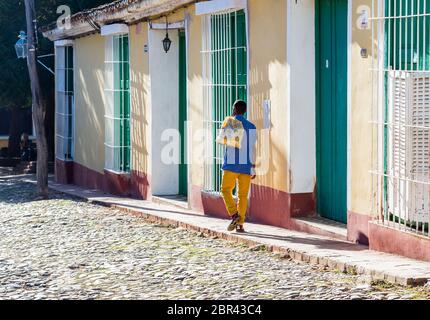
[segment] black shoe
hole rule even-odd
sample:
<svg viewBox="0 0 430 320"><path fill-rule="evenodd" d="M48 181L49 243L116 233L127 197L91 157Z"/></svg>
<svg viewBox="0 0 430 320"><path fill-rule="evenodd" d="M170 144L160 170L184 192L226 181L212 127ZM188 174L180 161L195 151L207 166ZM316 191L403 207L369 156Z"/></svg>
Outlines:
<svg viewBox="0 0 430 320"><path fill-rule="evenodd" d="M244 229L243 225L237 225L236 228L236 232L239 233L245 233L245 229Z"/></svg>
<svg viewBox="0 0 430 320"><path fill-rule="evenodd" d="M235 230L236 226L237 226L240 219L239 213L238 215L236 212L236 214L232 216L232 221L228 227L227 231L231 231Z"/></svg>

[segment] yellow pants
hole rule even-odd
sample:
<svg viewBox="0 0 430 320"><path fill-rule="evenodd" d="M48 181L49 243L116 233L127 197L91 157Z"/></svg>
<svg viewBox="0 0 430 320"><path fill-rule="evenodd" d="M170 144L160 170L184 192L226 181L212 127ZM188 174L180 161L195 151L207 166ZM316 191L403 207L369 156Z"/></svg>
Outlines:
<svg viewBox="0 0 430 320"><path fill-rule="evenodd" d="M251 183L251 175L236 173L229 171L224 171L223 176L221 190L222 195L228 212L230 216L232 216L237 213L239 214L240 218L238 225L243 225L245 221L248 203L248 195ZM233 191L236 185L236 181L238 181L238 202L237 205L233 196Z"/></svg>

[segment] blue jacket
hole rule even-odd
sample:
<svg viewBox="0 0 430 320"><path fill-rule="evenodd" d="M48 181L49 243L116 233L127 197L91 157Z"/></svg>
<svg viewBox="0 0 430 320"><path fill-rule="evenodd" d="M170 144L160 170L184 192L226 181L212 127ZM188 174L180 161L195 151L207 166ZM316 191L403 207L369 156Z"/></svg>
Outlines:
<svg viewBox="0 0 430 320"><path fill-rule="evenodd" d="M222 170L232 171L232 172L251 175L254 174L252 169L254 164L255 158L255 146L257 138L256 127L254 124L247 120L241 115L234 117L238 120L242 122L245 132L240 149L226 146L225 150L224 161L222 168Z"/></svg>

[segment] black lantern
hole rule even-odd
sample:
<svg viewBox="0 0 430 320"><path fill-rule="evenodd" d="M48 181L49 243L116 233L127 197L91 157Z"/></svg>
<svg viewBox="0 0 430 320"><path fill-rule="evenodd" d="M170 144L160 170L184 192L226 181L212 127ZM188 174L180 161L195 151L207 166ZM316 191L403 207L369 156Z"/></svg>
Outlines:
<svg viewBox="0 0 430 320"><path fill-rule="evenodd" d="M167 15L166 18L166 36L162 42L163 42L163 47L166 53L170 50L170 47L172 42L169 38L168 31L168 24Z"/></svg>

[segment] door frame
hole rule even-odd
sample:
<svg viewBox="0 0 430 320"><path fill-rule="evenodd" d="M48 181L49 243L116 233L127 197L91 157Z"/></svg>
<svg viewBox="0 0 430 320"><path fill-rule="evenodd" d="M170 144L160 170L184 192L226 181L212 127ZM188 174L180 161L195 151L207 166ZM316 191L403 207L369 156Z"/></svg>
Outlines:
<svg viewBox="0 0 430 320"><path fill-rule="evenodd" d="M188 82L189 76L189 34L191 18L189 11L185 11L184 24L183 28L185 31L185 49L186 77L187 81L186 86L186 110L187 128L186 126L187 140L186 150L187 156L186 155L187 163L187 202L189 209L191 206L191 196L192 192L191 177L191 171L192 167L190 164L192 157L192 151L193 135L192 129L190 123L190 87Z"/></svg>
<svg viewBox="0 0 430 320"><path fill-rule="evenodd" d="M160 88L166 84L160 81L155 66L160 63L159 57L163 57L167 54L162 49L162 40L165 35L166 26L164 24L164 29L155 25L149 25L147 32L148 36L149 55L148 55L150 79L150 84L151 113L149 122L150 128L150 158L151 167L150 172L153 177L159 166L166 166L161 161L160 154L162 146L155 143L161 136L157 135L161 132L153 132L160 129L159 120L160 115L157 116L157 121L155 121L155 113L157 101L160 97L160 92L154 92L154 88ZM158 179L157 185L152 180L151 187L151 196L171 196L178 195L179 191L179 167L177 162L173 164L176 168L169 171L169 178L164 177ZM172 53L177 48L172 45L179 43L176 37L178 30L169 28L169 34L173 42L169 52L170 58L165 58L175 66L171 66L175 72L179 73L178 63L179 61L179 52ZM163 129L173 129L178 130L178 115L173 119L169 119L169 124L162 123ZM179 112L179 95L168 103L169 110L173 112ZM169 84L170 88L175 95L179 93L178 91L179 87L178 83L179 77L176 81L172 78L172 74L169 74L169 79L173 80ZM173 179L175 182L167 182L162 179ZM154 150L154 148L159 148L159 150ZM166 68L162 69L164 73Z"/></svg>
<svg viewBox="0 0 430 320"><path fill-rule="evenodd" d="M352 68L351 64L352 62L352 25L353 21L352 16L352 0L348 0L347 27L347 223L348 221L348 217L351 210L351 186L351 171L352 149L352 100L351 102L352 94L352 88L351 84Z"/></svg>
<svg viewBox="0 0 430 320"><path fill-rule="evenodd" d="M190 93L190 89L188 84L189 66L189 34L191 18L189 12L185 11L184 14L184 19L176 22L168 23L168 29L172 32L183 30L185 31L185 60L186 66L185 71L187 80L186 87L186 113L187 125L185 129L187 138L186 151L185 149L186 154L187 166L187 192L188 206L190 206L190 196L192 192L191 179L191 172L190 159L192 159L192 128L190 122L190 98L189 100ZM148 29L148 35L151 30L166 30L166 23L151 23ZM151 44L148 45L151 47Z"/></svg>

